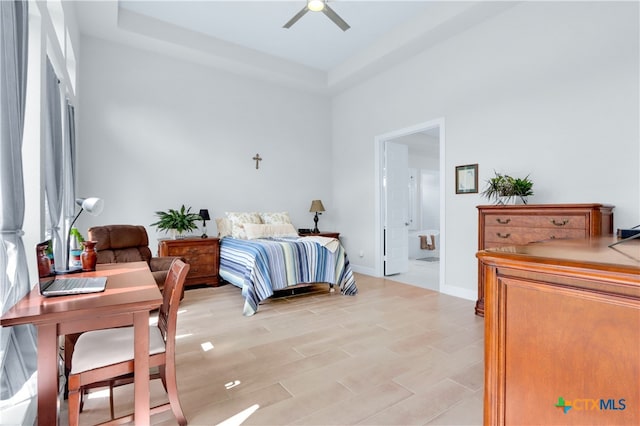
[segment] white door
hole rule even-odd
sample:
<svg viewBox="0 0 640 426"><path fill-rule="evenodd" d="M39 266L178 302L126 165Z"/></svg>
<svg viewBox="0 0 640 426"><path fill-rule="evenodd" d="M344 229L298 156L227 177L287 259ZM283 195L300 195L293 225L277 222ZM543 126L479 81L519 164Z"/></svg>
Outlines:
<svg viewBox="0 0 640 426"><path fill-rule="evenodd" d="M385 223L384 230L384 275L390 275L408 272L408 230L409 186L408 163L408 146L388 141L385 144L385 162L383 178L384 188Z"/></svg>

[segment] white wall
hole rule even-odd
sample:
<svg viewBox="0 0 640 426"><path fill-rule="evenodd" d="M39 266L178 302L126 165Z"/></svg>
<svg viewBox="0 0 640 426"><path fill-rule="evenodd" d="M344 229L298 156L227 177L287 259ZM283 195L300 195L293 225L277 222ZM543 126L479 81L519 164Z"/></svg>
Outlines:
<svg viewBox="0 0 640 426"><path fill-rule="evenodd" d="M93 225L124 223L146 225L149 233L152 251L157 247L156 238L167 237L150 226L155 220L154 211L190 206L196 211L207 207L212 218L222 216L225 211L288 211L296 227L313 228L313 216L308 210L313 199L321 199L327 211L320 219L320 229L334 229L337 210L332 199L330 126L329 101L323 97L276 86L94 38L83 38L81 50L79 128L79 196L99 196L105 200L105 210L99 217L81 216L79 229L84 230ZM258 171L252 158L257 152L263 158ZM215 221L208 224L209 235L216 235Z"/></svg>
<svg viewBox="0 0 640 426"><path fill-rule="evenodd" d="M477 247L477 205L487 203L478 195L455 195L454 170L456 165L479 163L480 187L495 170L523 176L529 174L535 183L533 203L601 202L615 204L615 227L640 224L639 129L639 39L637 3L524 2L489 20L335 97L332 102L334 202L338 209L337 229L344 233L348 252L365 252L362 258L350 256L355 270L375 271L376 248L374 137L442 117L445 121L446 249L445 286L457 294L475 295L477 283L476 251Z"/></svg>
<svg viewBox="0 0 640 426"><path fill-rule="evenodd" d="M633 226L640 222L639 127L638 4L629 2L524 2L328 100L320 96L284 88L100 40L83 37L81 50L79 128L80 173L79 196L96 195L105 198L106 208L100 217L81 216L80 229L96 224L115 223L151 224L154 211L184 204L209 209L214 217L228 210L289 210L297 227L312 227L312 216L307 211L311 199L321 198L328 210L321 218L320 229L339 231L355 271L370 272L376 268L375 136L445 117L445 228L446 250L445 287L472 298L476 291L477 204L487 203L478 195L455 195L454 174L455 165L478 163L481 183L497 171L530 176L535 181L533 203L598 202L615 204L615 226ZM258 151L264 159L258 172L251 159Z"/></svg>

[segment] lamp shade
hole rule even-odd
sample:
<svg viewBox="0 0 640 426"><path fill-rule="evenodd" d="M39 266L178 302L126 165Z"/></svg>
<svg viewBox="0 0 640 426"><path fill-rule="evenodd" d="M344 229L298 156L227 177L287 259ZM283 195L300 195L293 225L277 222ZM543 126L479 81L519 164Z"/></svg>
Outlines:
<svg viewBox="0 0 640 426"><path fill-rule="evenodd" d="M210 216L208 210L209 209L200 209L199 214L199 215L202 219L203 220L210 220Z"/></svg>
<svg viewBox="0 0 640 426"><path fill-rule="evenodd" d="M324 212L325 210L321 200L313 200L309 211L312 212Z"/></svg>
<svg viewBox="0 0 640 426"><path fill-rule="evenodd" d="M99 215L103 210L104 206L104 202L101 198L93 197L87 198L80 198L76 199L76 203L84 209L88 213L95 216Z"/></svg>

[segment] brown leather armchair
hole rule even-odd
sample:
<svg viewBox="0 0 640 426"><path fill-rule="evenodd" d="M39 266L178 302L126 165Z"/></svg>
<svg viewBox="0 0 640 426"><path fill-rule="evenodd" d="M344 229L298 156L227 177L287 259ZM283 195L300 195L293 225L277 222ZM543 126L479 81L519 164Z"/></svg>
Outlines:
<svg viewBox="0 0 640 426"><path fill-rule="evenodd" d="M177 257L153 257L151 251L148 246L149 242L147 231L143 226L137 225L107 225L93 227L88 230L88 236L89 240L97 241L96 247L97 255L97 263L118 263L140 261L146 261L161 291L169 270L173 261Z"/></svg>

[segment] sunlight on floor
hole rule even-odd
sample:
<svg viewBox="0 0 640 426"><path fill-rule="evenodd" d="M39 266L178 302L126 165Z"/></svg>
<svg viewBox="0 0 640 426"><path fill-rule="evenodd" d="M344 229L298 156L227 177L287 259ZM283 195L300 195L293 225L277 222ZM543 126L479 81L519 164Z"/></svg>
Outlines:
<svg viewBox="0 0 640 426"><path fill-rule="evenodd" d="M218 426L237 426L242 424L247 419L256 411L261 407L257 404L255 404L250 407L233 416L218 424Z"/></svg>
<svg viewBox="0 0 640 426"><path fill-rule="evenodd" d="M234 380L234 381L226 383L225 386L226 389L231 389L239 385L240 385L241 382L238 380Z"/></svg>
<svg viewBox="0 0 640 426"><path fill-rule="evenodd" d="M214 347L214 345L210 342L208 341L201 344L201 346L202 350L205 352L212 350Z"/></svg>
<svg viewBox="0 0 640 426"><path fill-rule="evenodd" d="M88 399L109 398L110 394L110 392L109 388L104 388L106 389L96 391L92 391L87 394L87 399Z"/></svg>

